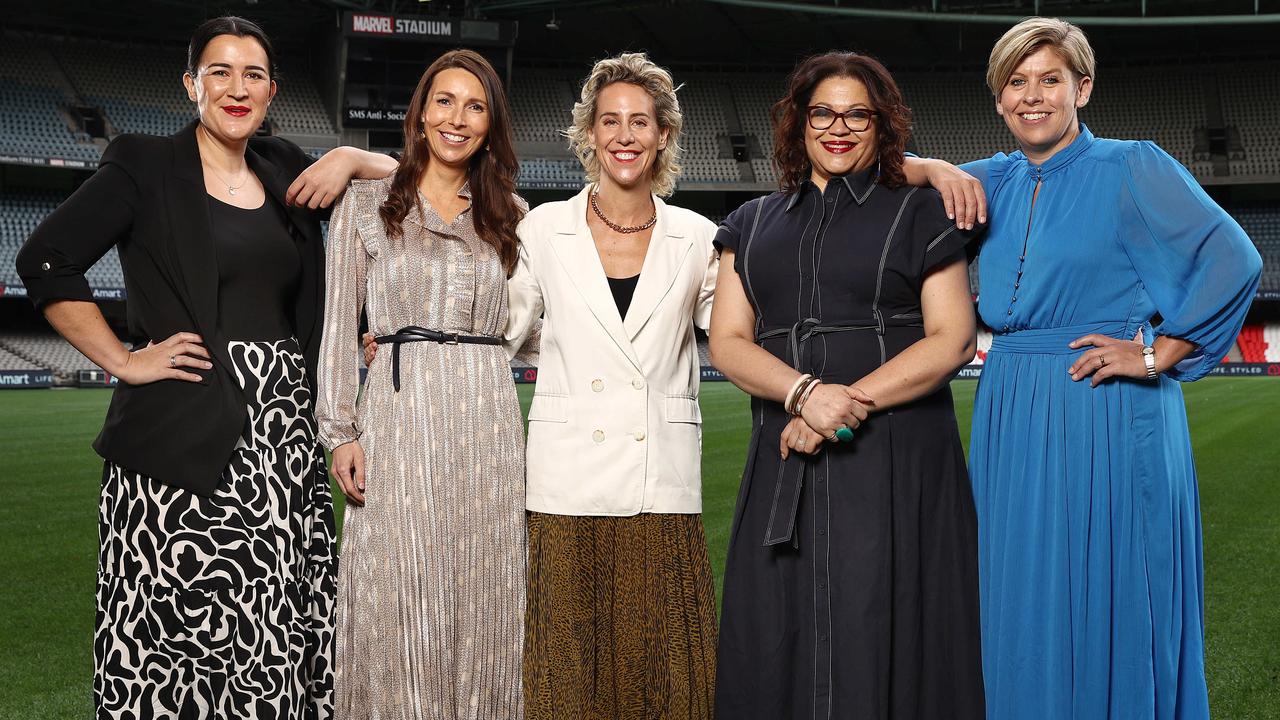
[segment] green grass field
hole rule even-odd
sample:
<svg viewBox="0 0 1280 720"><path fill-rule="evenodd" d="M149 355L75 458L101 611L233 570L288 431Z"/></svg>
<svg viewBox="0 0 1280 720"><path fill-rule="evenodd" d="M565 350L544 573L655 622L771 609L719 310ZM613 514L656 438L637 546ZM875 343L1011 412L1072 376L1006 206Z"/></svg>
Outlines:
<svg viewBox="0 0 1280 720"><path fill-rule="evenodd" d="M91 718L93 594L96 560L96 499L101 463L89 447L103 416L110 393L96 390L0 392L0 458L4 458L0 515L0 719ZM1186 387L1201 489L1205 540L1208 678L1214 717L1238 720L1280 718L1280 490L1280 380L1213 378ZM703 384L705 521L713 566L720 573L749 427L748 398L727 383ZM962 434L967 435L975 383L960 380L953 384ZM527 405L532 386L521 386L521 396Z"/></svg>

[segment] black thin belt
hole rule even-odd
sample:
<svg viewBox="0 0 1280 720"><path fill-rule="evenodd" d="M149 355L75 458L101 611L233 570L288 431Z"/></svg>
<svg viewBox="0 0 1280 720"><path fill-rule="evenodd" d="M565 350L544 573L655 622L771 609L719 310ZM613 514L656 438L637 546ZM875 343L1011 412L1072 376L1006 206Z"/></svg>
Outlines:
<svg viewBox="0 0 1280 720"><path fill-rule="evenodd" d="M804 476L809 466L805 454L792 452L780 465L764 540L765 547L790 542L798 548L799 542L795 527ZM919 327L923 325L919 316L883 319L877 314L876 318L868 323L826 324L815 318L808 318L797 322L791 326L759 331L756 336L756 342L781 337L788 337L786 362L799 371L806 372L800 367L802 354L809 340L818 335L856 331L875 331L882 336L886 327Z"/></svg>
<svg viewBox="0 0 1280 720"><path fill-rule="evenodd" d="M379 344L392 344L392 378L395 392L400 392L400 350L402 344L413 342L434 342L442 344L468 344L501 345L503 341L501 337L463 335L456 333L423 328L418 326L406 326L393 334L376 337L375 342Z"/></svg>

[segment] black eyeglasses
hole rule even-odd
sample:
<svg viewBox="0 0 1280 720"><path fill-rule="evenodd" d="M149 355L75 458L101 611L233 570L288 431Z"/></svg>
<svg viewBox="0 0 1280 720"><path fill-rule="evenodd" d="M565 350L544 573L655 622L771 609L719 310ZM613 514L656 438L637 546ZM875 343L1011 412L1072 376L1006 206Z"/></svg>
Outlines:
<svg viewBox="0 0 1280 720"><path fill-rule="evenodd" d="M872 117L878 114L874 111L863 108L856 108L840 113L823 106L808 106L807 111L807 118L809 126L815 130L823 131L829 129L838 118L843 120L847 128L852 132L863 132L869 127Z"/></svg>

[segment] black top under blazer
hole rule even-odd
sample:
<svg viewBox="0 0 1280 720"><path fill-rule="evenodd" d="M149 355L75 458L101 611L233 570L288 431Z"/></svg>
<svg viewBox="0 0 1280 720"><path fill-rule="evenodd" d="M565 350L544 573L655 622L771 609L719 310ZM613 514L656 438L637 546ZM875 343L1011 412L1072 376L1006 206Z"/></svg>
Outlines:
<svg viewBox="0 0 1280 720"><path fill-rule="evenodd" d="M167 379L137 387L120 382L112 397L103 429L92 446L102 457L125 468L205 496L212 496L247 422L247 403L236 379L217 317L219 276L207 194L195 135L198 121L194 121L172 136L121 135L105 150L98 170L36 228L17 256L17 270L38 309L58 300L94 300L84 274L114 245L118 247L127 295L127 318L131 338L161 342L177 332L199 332L212 356L213 371L185 368L205 377L201 383ZM323 251L319 212L288 207L289 229L300 251L302 275L291 316L294 332L304 355L307 377L314 389L323 310ZM279 137L251 138L246 154L247 163L270 195L284 208L286 188L313 160L297 146Z"/></svg>

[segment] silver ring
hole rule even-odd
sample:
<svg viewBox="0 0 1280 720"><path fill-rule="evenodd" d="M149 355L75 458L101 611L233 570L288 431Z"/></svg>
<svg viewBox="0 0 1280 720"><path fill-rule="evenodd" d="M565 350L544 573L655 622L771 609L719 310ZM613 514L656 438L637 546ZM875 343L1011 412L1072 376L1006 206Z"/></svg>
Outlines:
<svg viewBox="0 0 1280 720"><path fill-rule="evenodd" d="M805 440L799 440L797 444L798 444L798 448L801 449L805 448L807 444Z"/></svg>
<svg viewBox="0 0 1280 720"><path fill-rule="evenodd" d="M171 368L177 368L176 359L176 355L170 355L169 359L169 363Z"/></svg>

